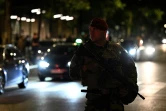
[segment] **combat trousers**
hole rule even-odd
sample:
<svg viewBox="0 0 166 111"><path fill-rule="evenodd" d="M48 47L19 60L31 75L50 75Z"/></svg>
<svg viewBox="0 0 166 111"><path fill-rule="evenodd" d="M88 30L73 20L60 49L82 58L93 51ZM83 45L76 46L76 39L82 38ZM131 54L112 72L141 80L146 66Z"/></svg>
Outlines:
<svg viewBox="0 0 166 111"><path fill-rule="evenodd" d="M124 107L123 105L119 100L115 101L111 101L110 99L110 95L99 95L101 96L97 96L94 98L95 97L91 98L87 98L85 109L84 111L124 111Z"/></svg>

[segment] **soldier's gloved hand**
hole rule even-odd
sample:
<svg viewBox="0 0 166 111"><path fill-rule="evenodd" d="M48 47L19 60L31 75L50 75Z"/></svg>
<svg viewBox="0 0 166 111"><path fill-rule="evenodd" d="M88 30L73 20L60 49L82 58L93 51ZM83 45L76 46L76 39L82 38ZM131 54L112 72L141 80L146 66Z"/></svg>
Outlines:
<svg viewBox="0 0 166 111"><path fill-rule="evenodd" d="M128 88L122 87L119 88L119 93L120 97L123 97L127 95L128 93Z"/></svg>

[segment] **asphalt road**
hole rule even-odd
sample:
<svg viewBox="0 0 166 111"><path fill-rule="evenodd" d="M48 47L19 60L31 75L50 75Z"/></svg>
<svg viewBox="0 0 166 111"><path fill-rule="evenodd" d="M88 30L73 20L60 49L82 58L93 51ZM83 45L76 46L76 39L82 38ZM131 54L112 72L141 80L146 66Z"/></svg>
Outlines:
<svg viewBox="0 0 166 111"><path fill-rule="evenodd" d="M16 86L9 87L5 89L5 94L1 95L0 98L0 111L83 111L84 107L85 97L85 93L81 93L80 90L85 87L82 87L79 81L66 81L58 80L54 81L49 78L47 78L45 82L40 82L37 76L37 70L34 68L37 66L31 66L31 70L28 87L25 89L20 89ZM145 98L145 100L143 100L139 97L137 97L135 101L129 105L125 105L125 111L166 111L166 56L166 51L162 53L160 50L158 56L155 57L154 61L144 61L136 62L136 65L138 73L138 77L139 93L143 95Z"/></svg>

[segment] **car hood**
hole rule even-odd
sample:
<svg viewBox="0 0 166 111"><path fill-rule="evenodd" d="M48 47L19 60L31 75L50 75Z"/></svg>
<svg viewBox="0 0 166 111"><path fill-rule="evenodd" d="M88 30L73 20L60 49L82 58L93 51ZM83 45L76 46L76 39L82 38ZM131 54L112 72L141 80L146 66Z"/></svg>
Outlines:
<svg viewBox="0 0 166 111"><path fill-rule="evenodd" d="M65 64L69 62L70 60L71 62L72 55L47 55L45 58L46 61L52 64Z"/></svg>
<svg viewBox="0 0 166 111"><path fill-rule="evenodd" d="M47 49L51 48L48 46L49 47L44 46L46 47L42 46L44 47L41 46L37 49L40 50L43 52L47 52Z"/></svg>

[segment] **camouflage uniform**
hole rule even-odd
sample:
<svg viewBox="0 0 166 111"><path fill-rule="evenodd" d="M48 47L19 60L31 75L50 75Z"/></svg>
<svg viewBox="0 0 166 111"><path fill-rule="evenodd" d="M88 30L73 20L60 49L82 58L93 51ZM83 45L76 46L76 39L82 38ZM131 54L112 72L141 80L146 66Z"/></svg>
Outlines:
<svg viewBox="0 0 166 111"><path fill-rule="evenodd" d="M70 69L70 76L71 78L76 80L81 79L82 85L87 87L88 90L95 91L95 89L97 93L93 93L87 92L86 97L87 99L86 104L85 111L124 111L124 107L119 95L119 87L124 87L122 83L114 78L112 76L113 73L111 74L105 71L103 67L100 66L98 62L95 61L93 55L92 55L84 48L80 46L74 55L71 62ZM132 59L121 46L115 43L108 41L104 47L101 47L97 46L90 41L89 41L84 44L84 46L85 46L92 51L95 52L104 58L103 61L109 64L109 68L114 68L114 70L118 71L121 76L124 76L122 72L124 72L130 82L130 84L136 85L137 81L137 74L135 65Z"/></svg>

